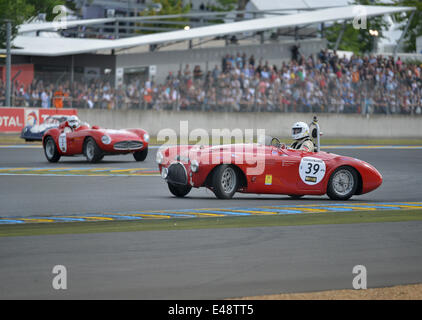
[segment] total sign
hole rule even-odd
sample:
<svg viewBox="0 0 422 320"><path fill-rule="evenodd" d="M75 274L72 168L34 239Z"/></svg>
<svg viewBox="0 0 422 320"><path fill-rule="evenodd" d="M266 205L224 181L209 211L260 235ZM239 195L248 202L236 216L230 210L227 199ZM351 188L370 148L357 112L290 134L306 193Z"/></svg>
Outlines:
<svg viewBox="0 0 422 320"><path fill-rule="evenodd" d="M21 131L24 127L25 123L25 113L24 108L0 108L0 132L17 132Z"/></svg>
<svg viewBox="0 0 422 320"><path fill-rule="evenodd" d="M31 126L38 125L43 123L45 119L52 115L77 115L77 109L53 109L31 108L0 108L0 132L20 132L27 125Z"/></svg>

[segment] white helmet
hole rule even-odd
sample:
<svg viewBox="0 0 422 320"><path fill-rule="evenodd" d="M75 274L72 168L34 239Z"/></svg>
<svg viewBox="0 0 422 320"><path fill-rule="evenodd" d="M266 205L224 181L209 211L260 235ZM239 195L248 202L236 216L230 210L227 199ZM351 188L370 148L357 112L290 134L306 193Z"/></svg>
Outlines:
<svg viewBox="0 0 422 320"><path fill-rule="evenodd" d="M69 117L68 122L69 126L74 129L78 128L80 125L80 121L77 116L73 115Z"/></svg>
<svg viewBox="0 0 422 320"><path fill-rule="evenodd" d="M305 137L309 136L309 127L306 123L302 122L296 122L292 127L292 138L295 140L301 139Z"/></svg>

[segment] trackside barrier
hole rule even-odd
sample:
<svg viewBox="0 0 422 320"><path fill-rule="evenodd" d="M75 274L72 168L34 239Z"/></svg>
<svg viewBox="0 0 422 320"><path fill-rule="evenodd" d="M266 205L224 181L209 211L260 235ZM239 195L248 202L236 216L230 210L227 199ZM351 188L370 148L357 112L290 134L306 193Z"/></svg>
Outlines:
<svg viewBox="0 0 422 320"><path fill-rule="evenodd" d="M54 109L32 108L8 107L0 107L0 132L5 133L13 133L20 132L27 125L42 124L46 118L52 115L77 115L78 113L77 109Z"/></svg>
<svg viewBox="0 0 422 320"><path fill-rule="evenodd" d="M86 121L92 125L98 125L102 127L114 129L129 128L143 128L152 136L156 136L161 129L168 128L179 134L181 121L188 121L189 127L189 132L197 128L201 128L211 133L212 129L218 129L227 128L231 130L238 128L242 130L247 129L265 129L265 134L278 137L291 137L291 126L298 121L310 122L314 114L308 113L241 112L164 111L142 110L112 110L90 109L78 109L78 115L81 120ZM403 138L422 138L422 116L396 115L373 115L369 117L361 115L343 114L322 114L317 114L320 127L323 134L321 142L324 143L325 138L386 138L390 139Z"/></svg>

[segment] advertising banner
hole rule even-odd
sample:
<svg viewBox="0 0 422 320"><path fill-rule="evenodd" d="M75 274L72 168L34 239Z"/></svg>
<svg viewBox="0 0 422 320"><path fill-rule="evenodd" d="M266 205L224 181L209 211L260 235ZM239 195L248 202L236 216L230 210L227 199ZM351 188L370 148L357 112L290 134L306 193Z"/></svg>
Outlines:
<svg viewBox="0 0 422 320"><path fill-rule="evenodd" d="M45 121L46 118L52 115L77 115L77 109L52 109L30 108L5 108L1 107L0 110L0 132L8 133L19 132L27 125L32 125L30 126L41 124Z"/></svg>
<svg viewBox="0 0 422 320"><path fill-rule="evenodd" d="M19 132L24 128L25 120L25 108L0 108L0 132Z"/></svg>

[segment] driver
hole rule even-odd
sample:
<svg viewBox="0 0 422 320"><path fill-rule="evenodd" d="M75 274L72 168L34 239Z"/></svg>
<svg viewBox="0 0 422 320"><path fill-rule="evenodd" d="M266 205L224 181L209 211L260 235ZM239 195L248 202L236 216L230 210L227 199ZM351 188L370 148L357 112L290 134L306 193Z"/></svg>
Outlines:
<svg viewBox="0 0 422 320"><path fill-rule="evenodd" d="M74 132L75 131L79 128L81 124L79 118L77 116L73 115L67 120L67 126L71 128Z"/></svg>
<svg viewBox="0 0 422 320"><path fill-rule="evenodd" d="M290 147L290 148L298 150L302 150L310 152L313 152L315 148L314 144L309 134L309 127L306 123L302 122L296 122L292 127L292 138L295 140Z"/></svg>

